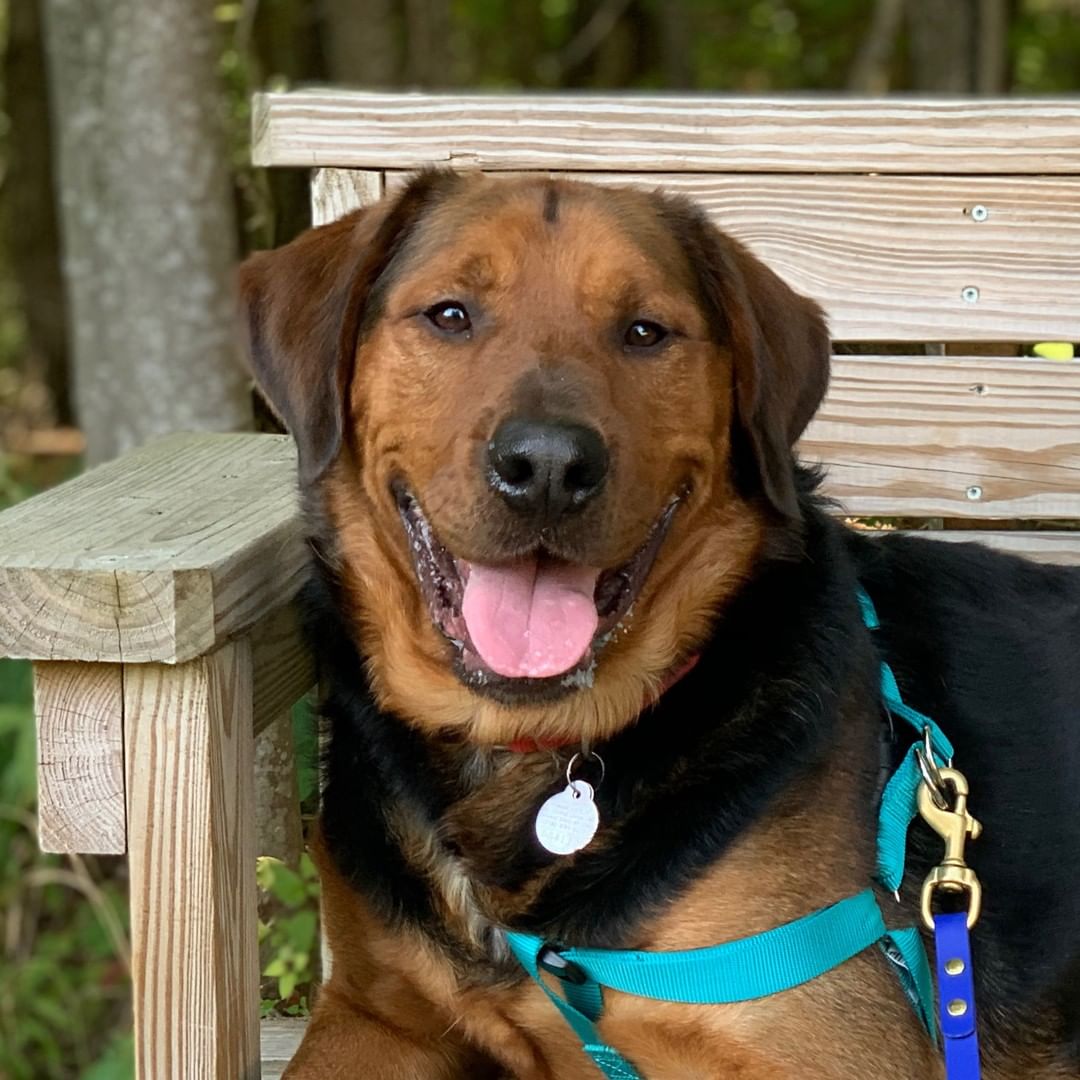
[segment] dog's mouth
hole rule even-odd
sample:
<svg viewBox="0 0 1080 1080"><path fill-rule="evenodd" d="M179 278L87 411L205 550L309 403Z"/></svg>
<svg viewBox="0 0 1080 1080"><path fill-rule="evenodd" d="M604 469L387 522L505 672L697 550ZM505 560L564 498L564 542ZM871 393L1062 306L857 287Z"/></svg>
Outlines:
<svg viewBox="0 0 1080 1080"><path fill-rule="evenodd" d="M543 550L496 565L472 562L454 556L438 539L415 496L401 487L395 492L419 584L434 623L455 648L458 673L468 685L501 693L572 689L590 684L596 659L628 615L646 580L682 500L680 495L671 499L650 528L642 544L625 563L607 570L561 560Z"/></svg>

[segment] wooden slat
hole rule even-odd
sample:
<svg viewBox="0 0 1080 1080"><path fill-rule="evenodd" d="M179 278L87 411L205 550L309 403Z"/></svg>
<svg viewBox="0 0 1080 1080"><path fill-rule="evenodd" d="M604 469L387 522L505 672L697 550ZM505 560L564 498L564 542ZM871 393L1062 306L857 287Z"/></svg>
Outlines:
<svg viewBox="0 0 1080 1080"><path fill-rule="evenodd" d="M0 655L41 659L178 662L205 653L293 597L308 565L295 493L295 453L290 439L279 435L203 435L165 438L8 510L0 518Z"/></svg>
<svg viewBox="0 0 1080 1080"><path fill-rule="evenodd" d="M707 175L691 174L622 174L575 174L577 178L605 184L633 184L685 194L703 206L719 226L743 242L796 289L817 299L826 309L835 341L1011 341L1080 340L1080 310L1075 283L1080 279L1080 179L1064 178ZM322 184L335 192L334 207L344 212L352 208L347 170L321 172ZM387 192L400 190L410 173L388 173ZM982 207L987 216L972 217L972 208Z"/></svg>
<svg viewBox="0 0 1080 1080"><path fill-rule="evenodd" d="M418 95L319 90L256 95L253 112L253 159L256 165L406 169L434 164L497 169L564 169L637 171L974 173L989 174L1080 174L1080 102L1074 99L872 99L812 97L736 98L658 96Z"/></svg>
<svg viewBox="0 0 1080 1080"><path fill-rule="evenodd" d="M835 357L830 391L800 447L803 458L828 464L826 488L853 515L935 516L989 518L1080 518L1080 365L1019 358L903 357L859 357Z"/></svg>
<svg viewBox="0 0 1080 1080"><path fill-rule="evenodd" d="M254 730L257 735L270 723L275 721L315 685L316 677L314 662L301 633L299 614L294 604L287 604L264 617L251 632L254 673ZM283 473L281 482L286 483L290 478Z"/></svg>
<svg viewBox="0 0 1080 1080"><path fill-rule="evenodd" d="M279 1080L285 1068L299 1046L308 1022L306 1019L277 1018L260 1023L262 1054L262 1080Z"/></svg>
<svg viewBox="0 0 1080 1080"><path fill-rule="evenodd" d="M239 640L210 655L181 665L139 664L125 667L124 690L126 773L128 809L136 1075L141 1080L257 1080L259 1067L257 935L253 796L252 669L249 643Z"/></svg>
<svg viewBox="0 0 1080 1080"><path fill-rule="evenodd" d="M123 764L123 686L121 665L68 662L47 662L34 664L34 707L37 729L39 843L43 851L64 853L121 854L126 850L125 788Z"/></svg>
<svg viewBox="0 0 1080 1080"><path fill-rule="evenodd" d="M313 173L310 187L312 215L312 225L318 226L332 221L358 208L378 201L384 193L384 173L375 171L320 169Z"/></svg>
<svg viewBox="0 0 1080 1080"><path fill-rule="evenodd" d="M1080 531L1048 531L1044 532L1028 531L989 531L956 529L920 531L915 534L934 540L954 543L974 542L1040 562L1055 564L1080 565Z"/></svg>

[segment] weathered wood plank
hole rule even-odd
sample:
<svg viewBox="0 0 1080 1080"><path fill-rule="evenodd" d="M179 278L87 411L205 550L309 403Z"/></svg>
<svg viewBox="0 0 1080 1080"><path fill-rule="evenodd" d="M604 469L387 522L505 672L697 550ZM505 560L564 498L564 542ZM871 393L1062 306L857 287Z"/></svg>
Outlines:
<svg viewBox="0 0 1080 1080"><path fill-rule="evenodd" d="M828 464L826 488L853 515L939 516L985 518L1080 518L1080 364L1027 359L938 357L835 357L829 394L800 446L803 458Z"/></svg>
<svg viewBox="0 0 1080 1080"><path fill-rule="evenodd" d="M239 640L204 658L179 665L135 664L124 667L124 705L137 1077L141 1080L254 1080L259 1076L258 979L253 796L252 667L249 643Z"/></svg>
<svg viewBox="0 0 1080 1080"><path fill-rule="evenodd" d="M277 1018L260 1023L262 1054L262 1080L278 1080L298 1047L309 1022L305 1019Z"/></svg>
<svg viewBox="0 0 1080 1080"><path fill-rule="evenodd" d="M39 843L43 851L62 853L121 854L126 850L126 821L123 758L123 686L121 665L68 662L46 662L34 664L34 707L37 730L38 818Z"/></svg>
<svg viewBox="0 0 1080 1080"><path fill-rule="evenodd" d="M478 95L389 94L316 90L256 95L253 111L253 158L255 165L415 168L433 164L492 169L567 169L636 171L976 173L987 174L1080 174L1080 103L1073 99L874 99L778 96L773 98L660 96Z"/></svg>
<svg viewBox="0 0 1080 1080"><path fill-rule="evenodd" d="M1007 341L1080 340L1080 311L1075 284L1080 277L1080 179L1043 177L981 177L811 176L561 173L604 184L633 184L687 195L703 206L719 226L739 239L798 290L814 297L825 306L836 341ZM334 208L351 210L346 170L336 170ZM389 172L386 191L400 191L409 173ZM329 187L331 170L322 170L323 183Z"/></svg>
<svg viewBox="0 0 1080 1080"><path fill-rule="evenodd" d="M384 193L384 176L383 172L333 169L320 169L313 172L310 188L313 225L318 226L332 221L358 208L378 201Z"/></svg>
<svg viewBox="0 0 1080 1080"><path fill-rule="evenodd" d="M296 501L294 448L284 435L202 435L165 438L8 510L0 518L0 655L31 658L120 662L180 662L209 651L291 598L302 580L308 563Z"/></svg>
<svg viewBox="0 0 1080 1080"><path fill-rule="evenodd" d="M254 673L254 729L257 735L270 723L275 721L315 685L316 676L313 658L303 638L297 607L290 603L270 613L255 626L251 633ZM283 476L283 483L290 478Z"/></svg>

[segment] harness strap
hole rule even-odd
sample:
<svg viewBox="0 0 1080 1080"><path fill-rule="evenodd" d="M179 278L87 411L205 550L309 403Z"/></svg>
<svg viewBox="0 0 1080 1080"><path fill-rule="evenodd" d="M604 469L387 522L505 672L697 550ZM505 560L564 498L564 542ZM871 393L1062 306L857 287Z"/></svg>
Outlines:
<svg viewBox="0 0 1080 1080"><path fill-rule="evenodd" d="M933 980L926 949L919 930L915 925L902 928L890 930L880 944L886 957L892 965L905 994L932 1041L937 1042L937 1026L935 1021Z"/></svg>
<svg viewBox="0 0 1080 1080"><path fill-rule="evenodd" d="M907 836L911 823L918 814L917 793L921 780L916 754L916 744L912 746L884 789L879 810L877 853L877 877L892 892L899 890L905 870ZM954 750L950 741L933 719L909 705L903 699L894 673L888 662L880 661L880 692L885 707L891 715L905 721L920 737L928 732L933 754L938 765L943 767L952 760ZM865 626L871 630L880 629L880 622L874 604L862 586L857 586L856 593Z"/></svg>
<svg viewBox="0 0 1080 1080"><path fill-rule="evenodd" d="M554 991L539 974L539 958L546 945L543 939L531 935L507 931L506 939L517 960L549 998L581 1041L583 1049L608 1080L643 1080L635 1068L613 1048L606 1044L594 1024L602 1012L602 998L598 984L576 983L567 978L562 979L565 997Z"/></svg>
<svg viewBox="0 0 1080 1080"><path fill-rule="evenodd" d="M738 1002L772 995L814 979L882 939L888 932L873 891L869 889L766 932L705 948L665 952L571 948L559 951L559 956L594 984L642 997L691 1004L714 1004ZM537 955L545 942L536 936L507 932L507 940L520 960L522 952Z"/></svg>
<svg viewBox="0 0 1080 1080"><path fill-rule="evenodd" d="M768 996L810 981L877 943L895 970L905 992L932 1039L937 1040L932 976L924 943L917 927L888 930L873 890L869 889L769 931L711 947L669 953L571 948L555 949L538 936L507 930L505 937L517 960L543 990L581 1040L585 1051L608 1080L643 1080L632 1064L602 1040L596 1025L603 1012L602 986L651 999L693 1004L725 1004ZM908 828L918 812L917 793L921 778L914 744L884 789L879 815L877 868L879 881L895 892L903 879ZM940 767L951 761L954 747L933 720L904 702L890 665L880 662L880 691L887 711L910 725L921 736L928 736L934 758ZM974 1036L974 998L970 984L965 1015L970 1016L970 1033L959 1033L964 1026L953 1022L946 1034L946 1057L949 1080L978 1080L978 1051ZM881 625L870 596L859 586L857 596L865 626L873 631ZM956 959L967 946L966 923L963 942L948 951L939 935L939 958ZM557 993L541 975L540 966L560 979L563 993ZM949 1064L974 1053L974 1069ZM941 995L943 1027L950 1002L943 991ZM970 954L963 952L965 968L970 972ZM939 987L948 985L939 970Z"/></svg>
<svg viewBox="0 0 1080 1080"><path fill-rule="evenodd" d="M896 968L923 1022L933 1031L932 991L928 961L917 930L888 931L873 891L869 889L801 918L756 935L706 948L666 952L626 951L580 948L558 950L558 965L545 965L562 983L563 994L556 993L540 975L540 958L549 947L540 936L508 931L505 937L516 958L549 997L582 1041L585 1051L607 1077L639 1080L633 1066L602 1040L595 1025L602 1011L601 986L651 999L693 1004L728 1004L772 995L814 979L875 944L880 944Z"/></svg>

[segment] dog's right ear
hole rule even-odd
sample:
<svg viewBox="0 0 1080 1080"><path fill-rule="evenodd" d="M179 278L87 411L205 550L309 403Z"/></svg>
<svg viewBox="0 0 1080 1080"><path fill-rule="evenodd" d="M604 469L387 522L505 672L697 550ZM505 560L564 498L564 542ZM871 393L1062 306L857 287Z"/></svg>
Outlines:
<svg viewBox="0 0 1080 1080"><path fill-rule="evenodd" d="M432 171L420 174L400 195L354 212L330 224L310 230L280 249L253 254L238 270L241 319L250 362L257 385L297 443L301 480L308 483L318 478L337 456L343 437L345 404L368 297L425 211L456 185L460 178L453 173Z"/></svg>

